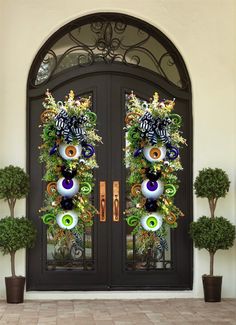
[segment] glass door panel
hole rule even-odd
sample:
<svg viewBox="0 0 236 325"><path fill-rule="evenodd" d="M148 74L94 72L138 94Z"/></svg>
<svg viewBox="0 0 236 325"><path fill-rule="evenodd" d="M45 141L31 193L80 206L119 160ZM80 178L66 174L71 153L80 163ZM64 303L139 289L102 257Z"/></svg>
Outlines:
<svg viewBox="0 0 236 325"><path fill-rule="evenodd" d="M82 234L78 234L74 232L67 232L65 237L60 238L60 231L53 233L47 230L47 270L68 270L72 269L81 270L94 270L93 247L93 226L84 226Z"/></svg>

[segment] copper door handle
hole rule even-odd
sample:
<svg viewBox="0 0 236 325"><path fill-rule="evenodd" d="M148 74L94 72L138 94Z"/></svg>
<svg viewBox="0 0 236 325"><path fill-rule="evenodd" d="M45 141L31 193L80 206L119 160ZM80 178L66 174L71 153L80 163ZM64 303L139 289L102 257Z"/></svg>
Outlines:
<svg viewBox="0 0 236 325"><path fill-rule="evenodd" d="M113 222L119 222L120 216L120 203L119 186L119 181L113 181Z"/></svg>
<svg viewBox="0 0 236 325"><path fill-rule="evenodd" d="M100 213L99 211L100 217L100 222L106 222L106 182L104 181L100 181L100 196L99 200L100 204Z"/></svg>

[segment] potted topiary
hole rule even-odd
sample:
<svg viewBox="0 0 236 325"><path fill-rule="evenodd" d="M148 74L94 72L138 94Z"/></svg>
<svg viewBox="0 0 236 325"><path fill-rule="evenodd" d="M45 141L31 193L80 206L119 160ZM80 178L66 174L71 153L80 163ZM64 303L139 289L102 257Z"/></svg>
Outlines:
<svg viewBox="0 0 236 325"><path fill-rule="evenodd" d="M210 258L210 275L202 275L205 302L216 302L221 301L221 296L222 276L214 276L214 256L218 249L228 249L233 245L235 237L235 226L230 223L226 218L220 217L216 217L215 214L216 205L219 198L225 197L229 190L230 182L228 176L222 169L216 168L215 169L209 168L205 168L200 171L194 183L194 187L196 196L199 197L207 198L208 200L210 211L210 217L203 216L196 221L191 223L190 230L190 234L194 242L196 248L200 249L204 248L209 252Z"/></svg>
<svg viewBox="0 0 236 325"><path fill-rule="evenodd" d="M22 248L31 248L34 242L36 235L36 231L31 221L23 217L19 218L14 218L14 210L17 199L24 198L27 194L29 190L29 176L19 167L10 166L0 169L0 199L5 199L8 203L10 211L10 217L7 217L0 219L0 250L5 254L10 254L11 262L11 277L5 277L7 303L19 303L23 302L23 295L24 291L25 277L20 276L16 276L15 267L15 257L16 251Z"/></svg>

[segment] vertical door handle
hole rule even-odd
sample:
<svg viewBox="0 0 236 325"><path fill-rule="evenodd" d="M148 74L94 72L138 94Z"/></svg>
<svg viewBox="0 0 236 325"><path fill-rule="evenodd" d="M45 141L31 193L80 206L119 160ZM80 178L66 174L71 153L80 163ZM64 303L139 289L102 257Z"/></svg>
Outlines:
<svg viewBox="0 0 236 325"><path fill-rule="evenodd" d="M119 190L120 192L119 185L119 181L113 181L113 222L119 222L120 216L120 197Z"/></svg>
<svg viewBox="0 0 236 325"><path fill-rule="evenodd" d="M100 208L100 222L106 222L106 182L104 181L100 181L100 196L99 200Z"/></svg>

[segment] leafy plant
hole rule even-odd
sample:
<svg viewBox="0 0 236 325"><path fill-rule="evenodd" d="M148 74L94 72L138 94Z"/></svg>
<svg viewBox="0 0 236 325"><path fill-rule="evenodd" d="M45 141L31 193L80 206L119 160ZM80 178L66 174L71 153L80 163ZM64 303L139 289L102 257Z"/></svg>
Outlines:
<svg viewBox="0 0 236 325"><path fill-rule="evenodd" d="M10 254L11 260L11 272L13 277L16 277L15 270L15 255L16 251L22 248L30 248L32 247L36 237L36 231L31 221L23 217L21 218L16 218L12 217L7 217L0 219L0 249L4 254Z"/></svg>
<svg viewBox="0 0 236 325"><path fill-rule="evenodd" d="M18 199L25 198L29 191L29 177L24 171L22 168L10 165L2 169L0 169L0 199L4 199L8 203L11 217L14 217L14 210L17 198Z"/></svg>
<svg viewBox="0 0 236 325"><path fill-rule="evenodd" d="M200 171L199 170L199 175L197 176L195 181L194 184L195 193L197 197L207 198L208 199L211 215L211 217L214 217L214 214L217 202L219 198L224 197L225 197L227 193L229 190L230 182L228 176L224 170L217 168L214 169L210 168L205 168Z"/></svg>
<svg viewBox="0 0 236 325"><path fill-rule="evenodd" d="M21 218L14 218L14 211L16 200L26 197L29 191L29 176L25 173L23 169L19 167L10 165L0 170L0 199L4 199L8 203L10 211L11 216L0 219L0 250L5 254L10 254L11 260L11 272L13 277L15 277L15 255L16 251L22 248L31 248L35 240L36 235L36 231L31 221L23 217Z"/></svg>
<svg viewBox="0 0 236 325"><path fill-rule="evenodd" d="M196 248L200 249L204 248L209 252L210 256L214 256L217 250L221 249L226 250L233 246L234 241L235 237L235 226L230 223L226 218L220 217L208 218L210 217L203 216L196 221L191 224L190 230L190 234L194 241ZM213 275L213 269L214 265L212 262L210 269L210 275Z"/></svg>
<svg viewBox="0 0 236 325"><path fill-rule="evenodd" d="M218 168L213 169L211 168L203 168L199 173L194 183L194 187L196 196L206 198L208 199L211 218L203 216L196 221L191 223L190 230L190 234L194 242L196 248L202 249L203 248L209 252L210 256L210 275L213 276L214 270L214 257L217 250L222 249L228 249L233 245L235 237L235 226L230 223L226 218L220 217L216 217L215 214L216 205L219 198L225 197L229 190L230 182L226 172Z"/></svg>

